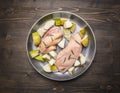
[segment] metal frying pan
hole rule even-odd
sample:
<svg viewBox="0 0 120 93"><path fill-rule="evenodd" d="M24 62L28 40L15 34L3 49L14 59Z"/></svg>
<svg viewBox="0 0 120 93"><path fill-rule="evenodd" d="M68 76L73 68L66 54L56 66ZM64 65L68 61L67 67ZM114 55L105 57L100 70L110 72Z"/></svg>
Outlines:
<svg viewBox="0 0 120 93"><path fill-rule="evenodd" d="M90 66L94 58L96 50L96 41L92 28L90 26L84 19L77 15L76 14L64 11L56 11L58 12L53 12L45 15L36 21L31 28L28 34L26 45L27 53L29 60L32 65L36 71L45 77L52 80L60 81L64 81L73 79L83 74ZM86 62L83 67L78 67L75 69L75 73L72 75L71 75L67 72L63 74L59 72L52 73L48 73L44 72L42 67L44 64L39 61L36 60L31 58L29 54L30 49L31 50L36 49L36 48L33 43L32 36L32 32L33 32L37 31L39 27L43 25L43 23L44 23L49 20L55 18L67 18L76 23L77 25L76 32L80 30L80 28L85 27L83 26L87 26L86 31L87 29L87 33L89 37L89 46L87 48L83 48L82 52L86 58Z"/></svg>

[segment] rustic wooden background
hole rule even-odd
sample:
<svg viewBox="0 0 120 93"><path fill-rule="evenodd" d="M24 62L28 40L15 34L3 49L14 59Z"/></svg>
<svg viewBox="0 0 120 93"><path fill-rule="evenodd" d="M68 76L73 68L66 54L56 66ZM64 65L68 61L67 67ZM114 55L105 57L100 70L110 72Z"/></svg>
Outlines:
<svg viewBox="0 0 120 93"><path fill-rule="evenodd" d="M0 93L120 93L120 0L0 0ZM81 76L73 80L65 82L58 82L47 79L42 76L36 72L30 64L27 57L26 50L26 40L29 30L35 21L40 17L49 12L57 11L60 10L69 11L79 15L85 19L90 24L94 31L96 37L97 43L97 52L93 63L91 67Z"/></svg>

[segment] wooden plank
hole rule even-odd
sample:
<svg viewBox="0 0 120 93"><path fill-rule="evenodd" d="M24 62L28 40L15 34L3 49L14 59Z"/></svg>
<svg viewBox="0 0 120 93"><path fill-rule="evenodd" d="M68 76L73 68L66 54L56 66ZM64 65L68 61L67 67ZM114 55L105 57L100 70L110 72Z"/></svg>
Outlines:
<svg viewBox="0 0 120 93"><path fill-rule="evenodd" d="M120 93L120 46L120 42L119 44L120 38L120 12L119 14L120 6L120 0L28 0L0 0L0 60L0 93ZM29 31L34 22L39 18L45 14L51 12L60 10L69 11L77 14L85 19L92 27L96 37L97 45L97 51L93 62L90 68L81 76L73 80L65 82L58 82L49 80L45 78L35 71L29 62L26 53L26 39Z"/></svg>

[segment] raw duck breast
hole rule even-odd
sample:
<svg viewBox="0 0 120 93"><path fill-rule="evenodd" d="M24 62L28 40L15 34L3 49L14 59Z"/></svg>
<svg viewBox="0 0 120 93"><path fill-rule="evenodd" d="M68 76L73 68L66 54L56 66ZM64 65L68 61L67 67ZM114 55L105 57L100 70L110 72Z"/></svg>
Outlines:
<svg viewBox="0 0 120 93"><path fill-rule="evenodd" d="M82 48L81 42L81 38L79 34L80 33L77 33L73 36L72 36L67 46L65 47L67 48L65 48L59 52L57 56L55 65L57 66L58 70L64 73L65 72L71 67L72 67L75 62L78 58L81 52Z"/></svg>
<svg viewBox="0 0 120 93"><path fill-rule="evenodd" d="M60 28L61 27L53 27L51 28L47 31L43 37L41 42L38 48L40 51L40 52L45 53L49 53L51 51L56 49L56 45L61 41L63 34L63 33Z"/></svg>

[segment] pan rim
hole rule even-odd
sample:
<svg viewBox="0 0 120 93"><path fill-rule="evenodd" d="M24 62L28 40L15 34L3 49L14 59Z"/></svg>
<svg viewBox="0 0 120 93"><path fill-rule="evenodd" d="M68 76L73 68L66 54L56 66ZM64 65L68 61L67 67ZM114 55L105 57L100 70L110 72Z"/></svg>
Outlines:
<svg viewBox="0 0 120 93"><path fill-rule="evenodd" d="M36 71L43 76L51 80L58 81L66 81L74 79L79 76L80 76L87 71L89 67L90 67L92 63L94 58L95 58L96 50L96 39L93 31L91 27L86 20L85 20L80 16L74 13L66 11L54 11L56 12L52 12L48 13L37 19L37 21L35 21L35 22L30 29L27 36L26 42L26 46L27 56L29 60L29 62ZM51 14L53 14L54 13L66 13L77 16L79 18L84 22L86 23L84 24L88 24L87 25L90 29L93 36L94 44L95 45L94 48L95 46L94 50L91 60L87 67L84 69L86 70L84 70L80 73L68 79L67 78L65 79L56 79L49 77L48 77L42 73L40 73L40 72L34 65L31 60L29 56L28 49L28 42L29 36L33 27L42 19L46 16L47 16Z"/></svg>

